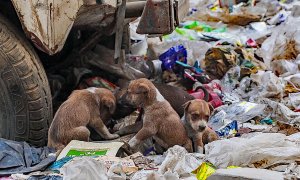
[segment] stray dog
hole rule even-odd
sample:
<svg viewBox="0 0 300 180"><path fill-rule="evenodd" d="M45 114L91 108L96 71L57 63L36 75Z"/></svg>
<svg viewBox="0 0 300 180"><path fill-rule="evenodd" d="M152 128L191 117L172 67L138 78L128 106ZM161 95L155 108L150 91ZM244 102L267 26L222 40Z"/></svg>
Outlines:
<svg viewBox="0 0 300 180"><path fill-rule="evenodd" d="M157 138L158 139L168 146L167 148L171 147L175 145L180 145L186 148L190 152L192 152L192 143L188 136L183 124L180 120L179 116L171 106L160 93L158 90L150 80L143 78L134 80L129 84L126 97L128 102L134 106L143 108L144 112L142 116L143 125L141 130L128 142L129 146L134 149L143 141L151 137Z"/></svg>
<svg viewBox="0 0 300 180"><path fill-rule="evenodd" d="M104 124L103 119L106 119L114 113L116 104L116 101L113 93L106 89L102 88L90 88L82 90L77 90L73 91L69 97L59 108L55 115L52 123L49 130L48 135L48 146L56 149L57 150L61 150L72 140L90 141L90 132L87 127L94 129L99 135L105 139L115 139L119 137L119 135L110 133L107 128Z"/></svg>
<svg viewBox="0 0 300 180"><path fill-rule="evenodd" d="M172 107L178 114L181 118L184 114L184 108L182 105L191 100L195 100L194 96L191 95L185 91L177 87L172 86L160 83L153 83L154 85L166 100L170 103ZM126 97L125 95L129 84L128 84L116 90L114 94L115 94L116 99L117 103L117 107L118 111L116 111L113 115L113 119L120 119L125 117L129 115L134 112L137 108L127 102ZM173 97L176 96L176 98Z"/></svg>
<svg viewBox="0 0 300 180"><path fill-rule="evenodd" d="M184 105L185 107L185 114L183 118L182 118L189 137L193 140L195 151L199 153L203 153L204 151L204 145L210 142L214 141L218 139L218 135L211 129L207 126L207 123L212 111L212 106L204 100L200 100L196 99L188 102Z"/></svg>
<svg viewBox="0 0 300 180"><path fill-rule="evenodd" d="M164 84L158 83L153 83L158 90L161 94L170 104L181 118L184 114L184 109L183 104L184 104L189 101L195 99L192 95L189 94L185 91L179 88L172 86ZM120 119L125 117L129 115L135 111L138 107L136 107L127 102L126 97L126 92L128 87L128 83L115 92L115 96L117 100L117 110L113 115L113 119ZM140 114L137 119L135 124L128 126L125 127L121 129L117 132L116 133L123 136L128 134L137 133L142 127L141 117L143 113L143 109L142 108ZM176 98L173 97L176 96Z"/></svg>

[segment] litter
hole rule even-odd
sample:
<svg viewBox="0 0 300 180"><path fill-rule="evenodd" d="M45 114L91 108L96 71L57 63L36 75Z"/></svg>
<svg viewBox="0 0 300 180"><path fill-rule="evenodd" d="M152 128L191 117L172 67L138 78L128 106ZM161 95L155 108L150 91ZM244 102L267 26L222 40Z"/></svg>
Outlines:
<svg viewBox="0 0 300 180"><path fill-rule="evenodd" d="M209 163L203 162L197 169L192 172L195 173L198 180L205 180L210 176L217 170L215 169L217 168L213 167L213 165Z"/></svg>
<svg viewBox="0 0 300 180"><path fill-rule="evenodd" d="M264 169L250 168L235 168L233 169L220 169L216 170L214 174L213 174L207 179L209 180L228 179L247 179L266 180L264 179L273 180L280 180L284 179L283 177L283 173L278 172Z"/></svg>
<svg viewBox="0 0 300 180"><path fill-rule="evenodd" d="M62 151L57 158L57 160L59 160L66 156L70 157L83 156L115 156L120 148L124 143L120 142L107 142L109 143L103 142L96 143L80 141L76 140L72 140Z"/></svg>
<svg viewBox="0 0 300 180"><path fill-rule="evenodd" d="M243 102L233 104L229 106L222 106L216 109L213 114L210 118L208 122L208 124L212 129L216 131L220 129L235 120L240 123L243 123L255 117L263 114L264 112L265 105L263 104L259 104L247 102L243 101ZM235 128L231 128L229 129L233 129Z"/></svg>
<svg viewBox="0 0 300 180"><path fill-rule="evenodd" d="M106 169L104 165L101 161L97 161L90 157L82 157L78 158L78 157L72 160L62 167L61 172L64 176L64 179L68 180L72 180L91 179L99 179L108 180L108 175L107 177Z"/></svg>
<svg viewBox="0 0 300 180"><path fill-rule="evenodd" d="M287 163L294 162L296 158L300 156L299 144L299 140L294 140L293 136L299 136L300 133L289 136L285 136L284 134L274 133L262 133L249 138L234 138L216 141L210 143L205 146L206 159L217 167L220 168L225 168L228 166L232 165L244 167L267 168L278 163L283 162Z"/></svg>
<svg viewBox="0 0 300 180"><path fill-rule="evenodd" d="M46 147L42 148L35 148L30 146L25 142L17 142L0 138L0 176L8 175L18 173L29 173L35 171L44 170L50 164L55 161L56 157L54 150Z"/></svg>
<svg viewBox="0 0 300 180"><path fill-rule="evenodd" d="M286 22L275 29L270 37L263 42L261 49L261 53L265 63L268 68L272 67L271 66L271 62L274 60L295 60L300 51L300 32L299 28L295 28L293 24L298 24L300 19L296 19L292 18Z"/></svg>

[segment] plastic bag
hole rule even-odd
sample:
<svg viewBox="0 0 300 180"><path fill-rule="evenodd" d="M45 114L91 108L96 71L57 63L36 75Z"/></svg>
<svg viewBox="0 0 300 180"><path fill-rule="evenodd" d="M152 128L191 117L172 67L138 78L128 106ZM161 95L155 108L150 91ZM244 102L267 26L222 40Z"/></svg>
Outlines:
<svg viewBox="0 0 300 180"><path fill-rule="evenodd" d="M227 139L216 141L210 143L205 146L206 159L217 167L220 168L225 168L231 165L244 167L248 167L265 168L282 162L286 163L293 162L300 156L299 145L299 138L296 142L293 137L296 135L287 136L283 134L277 133L260 133L249 138L235 138Z"/></svg>
<svg viewBox="0 0 300 180"><path fill-rule="evenodd" d="M282 103L279 103L266 98L262 98L257 100L258 103L267 104L272 110L272 112L270 112L270 118L275 119L273 120L279 121L290 124L295 124L300 125L300 112L295 112L291 110L286 106Z"/></svg>
<svg viewBox="0 0 300 180"><path fill-rule="evenodd" d="M283 60L281 59L290 60L295 60L300 51L300 27L294 25L300 23L300 18L289 18L287 22L279 26L273 31L272 35L263 42L262 46L260 51L266 65L270 70L271 66L271 61L276 60Z"/></svg>
<svg viewBox="0 0 300 180"><path fill-rule="evenodd" d="M169 170L173 171L171 172L175 172L179 175L180 175L192 172L195 169L203 162L201 159L198 159L195 153L188 153L183 147L176 145L171 148L170 147L166 153L166 157L159 168L158 171L159 174L164 174Z"/></svg>
<svg viewBox="0 0 300 180"><path fill-rule="evenodd" d="M181 44L186 48L187 52L187 64L193 66L197 60L201 61L205 58L205 54L207 51L211 46L209 43L201 41L179 40L173 41L168 41L160 42L159 39L153 38L149 38L148 41L149 48L148 49L147 56L149 60L154 60L158 59L159 56L170 48Z"/></svg>
<svg viewBox="0 0 300 180"><path fill-rule="evenodd" d="M176 62L176 61L180 61L184 63L187 63L187 53L186 49L183 45L180 45L172 47L165 52L159 56L159 58L162 62L162 69L165 70L171 70L175 68Z"/></svg>
<svg viewBox="0 0 300 180"><path fill-rule="evenodd" d="M208 122L209 127L216 131L220 129L235 120L241 123L243 123L255 117L263 114L264 112L265 105L263 104L258 104L244 101L242 102L233 104L229 106L222 106L214 111L214 113L210 118Z"/></svg>
<svg viewBox="0 0 300 180"><path fill-rule="evenodd" d="M250 75L251 79L258 84L259 93L255 96L261 97L272 98L274 97L279 99L283 97L284 90L285 84L282 79L278 78L273 72L269 71L266 72L262 71L258 71L258 73Z"/></svg>
<svg viewBox="0 0 300 180"><path fill-rule="evenodd" d="M281 75L279 76L284 77L295 74L299 72L298 64L296 62L285 60L278 60L276 61L272 61L271 63L272 71L277 75Z"/></svg>
<svg viewBox="0 0 300 180"><path fill-rule="evenodd" d="M206 24L202 23L201 23L198 21L188 21L183 24L183 28L188 29L197 30L195 31L211 32L226 32L226 27L223 26L223 27L216 28Z"/></svg>
<svg viewBox="0 0 300 180"><path fill-rule="evenodd" d="M227 72L224 76L221 81L223 85L223 87L222 91L225 92L229 93L230 92L234 90L239 83L239 81L241 69L239 66L234 66L236 67L233 67L227 71Z"/></svg>
<svg viewBox="0 0 300 180"><path fill-rule="evenodd" d="M224 127L216 131L216 133L217 133L219 137L224 137L226 138L231 136L235 136L238 131L238 125L236 120L232 121L232 122L228 124Z"/></svg>
<svg viewBox="0 0 300 180"><path fill-rule="evenodd" d="M289 94L289 98L293 107L297 110L299 110L300 108L300 92L298 93L291 93Z"/></svg>
<svg viewBox="0 0 300 180"><path fill-rule="evenodd" d="M236 93L241 96L241 98L245 100L249 100L250 98L251 97L252 97L258 94L258 88L257 86L250 77L246 77L242 79L239 84L239 87L236 89L235 90Z"/></svg>
<svg viewBox="0 0 300 180"><path fill-rule="evenodd" d="M62 167L61 172L64 176L64 179L69 180L93 179L99 179L108 180L108 177L106 172L106 168L102 162L94 160L93 158L89 157L76 157Z"/></svg>
<svg viewBox="0 0 300 180"><path fill-rule="evenodd" d="M295 74L284 78L284 82L285 81L291 85L295 90L299 92L300 90L300 73L296 74Z"/></svg>
<svg viewBox="0 0 300 180"><path fill-rule="evenodd" d="M285 21L290 14L291 13L284 10L282 10L279 12L269 20L268 21L267 20L268 24L273 25L277 25Z"/></svg>

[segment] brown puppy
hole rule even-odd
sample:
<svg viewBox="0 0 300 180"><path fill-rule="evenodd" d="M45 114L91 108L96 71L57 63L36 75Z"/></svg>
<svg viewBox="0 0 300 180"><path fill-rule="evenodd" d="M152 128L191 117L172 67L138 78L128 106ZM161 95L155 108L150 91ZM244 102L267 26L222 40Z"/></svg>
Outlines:
<svg viewBox="0 0 300 180"><path fill-rule="evenodd" d="M203 153L204 151L204 145L210 142L214 141L218 139L218 135L211 129L207 126L208 119L211 114L212 106L209 105L206 101L197 99L188 102L184 105L185 107L185 114L182 119L183 121L189 137L193 140L195 149L196 152Z"/></svg>
<svg viewBox="0 0 300 180"><path fill-rule="evenodd" d="M168 146L167 148L171 147L175 145L180 145L186 148L190 152L192 152L192 141L188 138L187 133L178 115L168 102L164 98L157 89L152 82L144 78L133 81L129 84L126 97L128 102L136 107L140 107L144 109L143 118L142 116L143 125L142 129L130 140L128 144L133 148L137 147L142 141L148 138L153 137L159 139Z"/></svg>
<svg viewBox="0 0 300 180"><path fill-rule="evenodd" d="M195 98L182 89L172 86L164 84L158 83L153 83L154 85L165 99L169 102L172 107L180 117L182 117L184 113L184 108L182 105L191 100L195 99ZM129 83L122 87L122 89L118 89L115 91L115 95L117 102L117 111L112 115L113 119L119 119L129 115L137 109L137 107L133 107L135 106L129 104L126 99L126 91L128 87ZM136 121L136 123L132 125L127 126L121 129L117 132L116 133L120 135L125 135L133 133L137 133L142 127L141 117L142 113L140 113L140 115Z"/></svg>
<svg viewBox="0 0 300 180"><path fill-rule="evenodd" d="M98 134L105 139L114 139L119 137L119 135L110 133L107 128L103 123L103 119L108 119L115 110L115 106L116 101L114 95L109 90L102 88L90 88L83 90L74 90L67 100L61 105L56 113L49 130L48 135L48 146L56 149L57 150L61 150L72 140L76 140L89 141L90 137L90 132L86 126L93 128Z"/></svg>

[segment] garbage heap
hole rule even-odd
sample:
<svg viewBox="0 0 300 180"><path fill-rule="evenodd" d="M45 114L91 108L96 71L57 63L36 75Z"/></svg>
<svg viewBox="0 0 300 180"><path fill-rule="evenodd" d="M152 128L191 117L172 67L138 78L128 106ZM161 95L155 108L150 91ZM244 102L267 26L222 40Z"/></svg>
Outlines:
<svg viewBox="0 0 300 180"><path fill-rule="evenodd" d="M40 150L34 149L28 152L28 144L16 144L10 141L2 141L6 146L14 149L18 146L19 154L27 154L24 161L23 155L18 157L14 154L9 155L23 162L13 166L9 164L4 165L0 163L0 170L9 167L13 167L1 174L11 175L8 179L133 179L156 179L196 179L200 180L229 179L300 179L300 36L300 3L296 0L227 1L223 0L190 0L190 13L174 32L161 38L152 38L135 33L139 18L130 23L131 38L132 43L131 54L126 57L126 63L139 72L137 76L143 76L158 82L164 83L184 89L196 98L208 101L215 109L208 123L209 127L216 131L221 139L205 145L205 154L189 153L183 148L175 145L162 155L151 152L151 147L147 152L137 153L124 157L117 153L123 144L117 141L98 143L72 141L58 157L46 149ZM105 87L113 90L117 86L99 76L92 76L77 82L77 88L81 89L91 86ZM120 121L113 129L117 130L133 123L137 116L136 112ZM89 147L94 150L88 153L73 150L80 147ZM99 46L97 51L108 51ZM128 141L129 137L121 137L124 142ZM92 60L91 64L98 63Z"/></svg>

